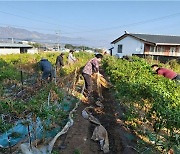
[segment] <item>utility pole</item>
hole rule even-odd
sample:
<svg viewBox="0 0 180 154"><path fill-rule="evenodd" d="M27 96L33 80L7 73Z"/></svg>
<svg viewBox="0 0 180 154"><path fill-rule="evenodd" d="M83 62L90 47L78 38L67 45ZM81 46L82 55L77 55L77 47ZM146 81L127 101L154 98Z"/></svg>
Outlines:
<svg viewBox="0 0 180 154"><path fill-rule="evenodd" d="M8 41L10 39L12 44L14 43L14 38L12 36L12 38L8 38Z"/></svg>
<svg viewBox="0 0 180 154"><path fill-rule="evenodd" d="M56 32L57 36L57 46L59 52L60 50L60 31L58 31Z"/></svg>

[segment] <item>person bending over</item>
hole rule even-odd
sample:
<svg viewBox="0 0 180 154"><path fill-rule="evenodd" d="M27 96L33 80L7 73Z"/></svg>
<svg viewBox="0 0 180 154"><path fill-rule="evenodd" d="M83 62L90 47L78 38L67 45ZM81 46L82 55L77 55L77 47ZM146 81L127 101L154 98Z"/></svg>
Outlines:
<svg viewBox="0 0 180 154"><path fill-rule="evenodd" d="M102 54L96 54L95 57L88 61L84 67L82 73L83 79L84 77L85 85L85 90L84 95L85 97L89 97L92 91L92 80L91 76L94 72L95 73L99 72L99 63L100 63L102 58L103 58Z"/></svg>
<svg viewBox="0 0 180 154"><path fill-rule="evenodd" d="M153 70L154 71L159 75L161 75L172 80L180 80L180 75L173 71L169 69L160 67L156 64L152 65L151 67Z"/></svg>
<svg viewBox="0 0 180 154"><path fill-rule="evenodd" d="M40 69L43 73L42 74L42 80L48 80L52 81L52 79L54 76L54 71L52 65L48 60L49 59L43 58L42 58L39 63Z"/></svg>

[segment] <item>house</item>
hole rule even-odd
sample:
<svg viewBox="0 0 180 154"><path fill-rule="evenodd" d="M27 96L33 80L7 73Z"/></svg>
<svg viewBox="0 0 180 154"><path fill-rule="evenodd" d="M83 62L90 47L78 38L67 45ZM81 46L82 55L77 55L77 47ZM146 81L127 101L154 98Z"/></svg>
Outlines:
<svg viewBox="0 0 180 154"><path fill-rule="evenodd" d="M110 43L113 45L113 49L112 47L111 50L112 55L114 55L120 58L127 55L127 56L131 56L133 54L141 54L154 55L173 56L180 56L180 36L174 36L160 35L140 34L136 34L124 32L126 33L113 41Z"/></svg>
<svg viewBox="0 0 180 154"><path fill-rule="evenodd" d="M0 43L0 55L5 54L14 54L27 53L29 49L33 48L31 47L33 46L22 44L8 43Z"/></svg>

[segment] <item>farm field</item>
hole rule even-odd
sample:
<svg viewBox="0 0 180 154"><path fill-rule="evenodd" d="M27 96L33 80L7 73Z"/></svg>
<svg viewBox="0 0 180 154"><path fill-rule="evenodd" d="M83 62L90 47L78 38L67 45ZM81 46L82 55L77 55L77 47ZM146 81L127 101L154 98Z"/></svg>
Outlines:
<svg viewBox="0 0 180 154"><path fill-rule="evenodd" d="M137 57L133 57L127 60L118 60L112 57L108 57L104 63L104 68L107 73L110 77L113 84L116 97L121 105L122 105L127 109L124 116L126 120L127 125L129 125L141 139L148 141L149 143L153 143L154 146L162 152L166 152L170 150L175 151L175 153L179 153L180 140L179 136L180 130L180 88L179 83L172 81L161 76L155 75L152 71L150 66L156 62L147 60L141 59ZM179 73L180 66L176 61L172 61L166 64L159 64L172 69Z"/></svg>
<svg viewBox="0 0 180 154"><path fill-rule="evenodd" d="M166 153L172 151L179 154L180 146L180 86L175 82L153 74L150 67L154 62L134 57L129 60L118 59L106 55L102 63L101 72L104 76L113 85L109 89L101 87L102 97L101 102L104 107L99 107L96 103L99 99L99 92L95 81L94 86L93 98L88 105L84 100L82 93L83 87L83 79L80 74L82 66L94 55L81 52L74 55L79 59L75 64L70 66L66 65L63 69L57 72L56 82L48 83L41 83L40 79L41 75L37 63L42 57L46 57L54 64L58 54L54 53L31 55L26 54L1 56L0 59L0 111L1 117L0 124L0 153L18 153L22 151L22 144L27 145L32 149L34 147L39 150L43 148L47 150L52 140L64 127L68 122L72 125L67 133L61 136L55 141L51 147L51 153L62 153L66 154L71 153L103 153L98 142L91 140L94 129L97 125L83 118L81 114L84 108L92 106L91 111L92 115L99 120L102 126L107 130L109 142L109 149L111 154L120 153ZM160 65L171 68L180 74L180 65L174 61ZM76 107L76 111L71 118L75 121L70 121L69 114ZM1 141L2 137L5 142ZM65 63L67 60L65 55ZM3 147L1 143L4 143Z"/></svg>

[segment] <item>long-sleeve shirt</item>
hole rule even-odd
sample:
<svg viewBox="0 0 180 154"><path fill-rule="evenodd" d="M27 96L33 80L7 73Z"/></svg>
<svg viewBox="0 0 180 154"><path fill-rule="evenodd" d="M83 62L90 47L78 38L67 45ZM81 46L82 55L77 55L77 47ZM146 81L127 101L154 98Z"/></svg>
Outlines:
<svg viewBox="0 0 180 154"><path fill-rule="evenodd" d="M76 59L71 52L70 54L69 52L68 59L68 63L73 63L77 60Z"/></svg>
<svg viewBox="0 0 180 154"><path fill-rule="evenodd" d="M82 72L89 75L92 75L93 72L98 72L99 70L99 63L96 57L94 58L87 62L87 63L83 69L83 71Z"/></svg>
<svg viewBox="0 0 180 154"><path fill-rule="evenodd" d="M177 75L177 73L173 72L174 71L164 68L158 68L156 71L158 75L162 75L167 78L172 79L174 79Z"/></svg>
<svg viewBox="0 0 180 154"><path fill-rule="evenodd" d="M42 59L39 64L40 66L41 71L46 72L51 72L52 70L52 64L46 59Z"/></svg>
<svg viewBox="0 0 180 154"><path fill-rule="evenodd" d="M56 60L56 66L60 65L58 66L61 66L59 67L64 66L63 57L60 55L59 55Z"/></svg>

